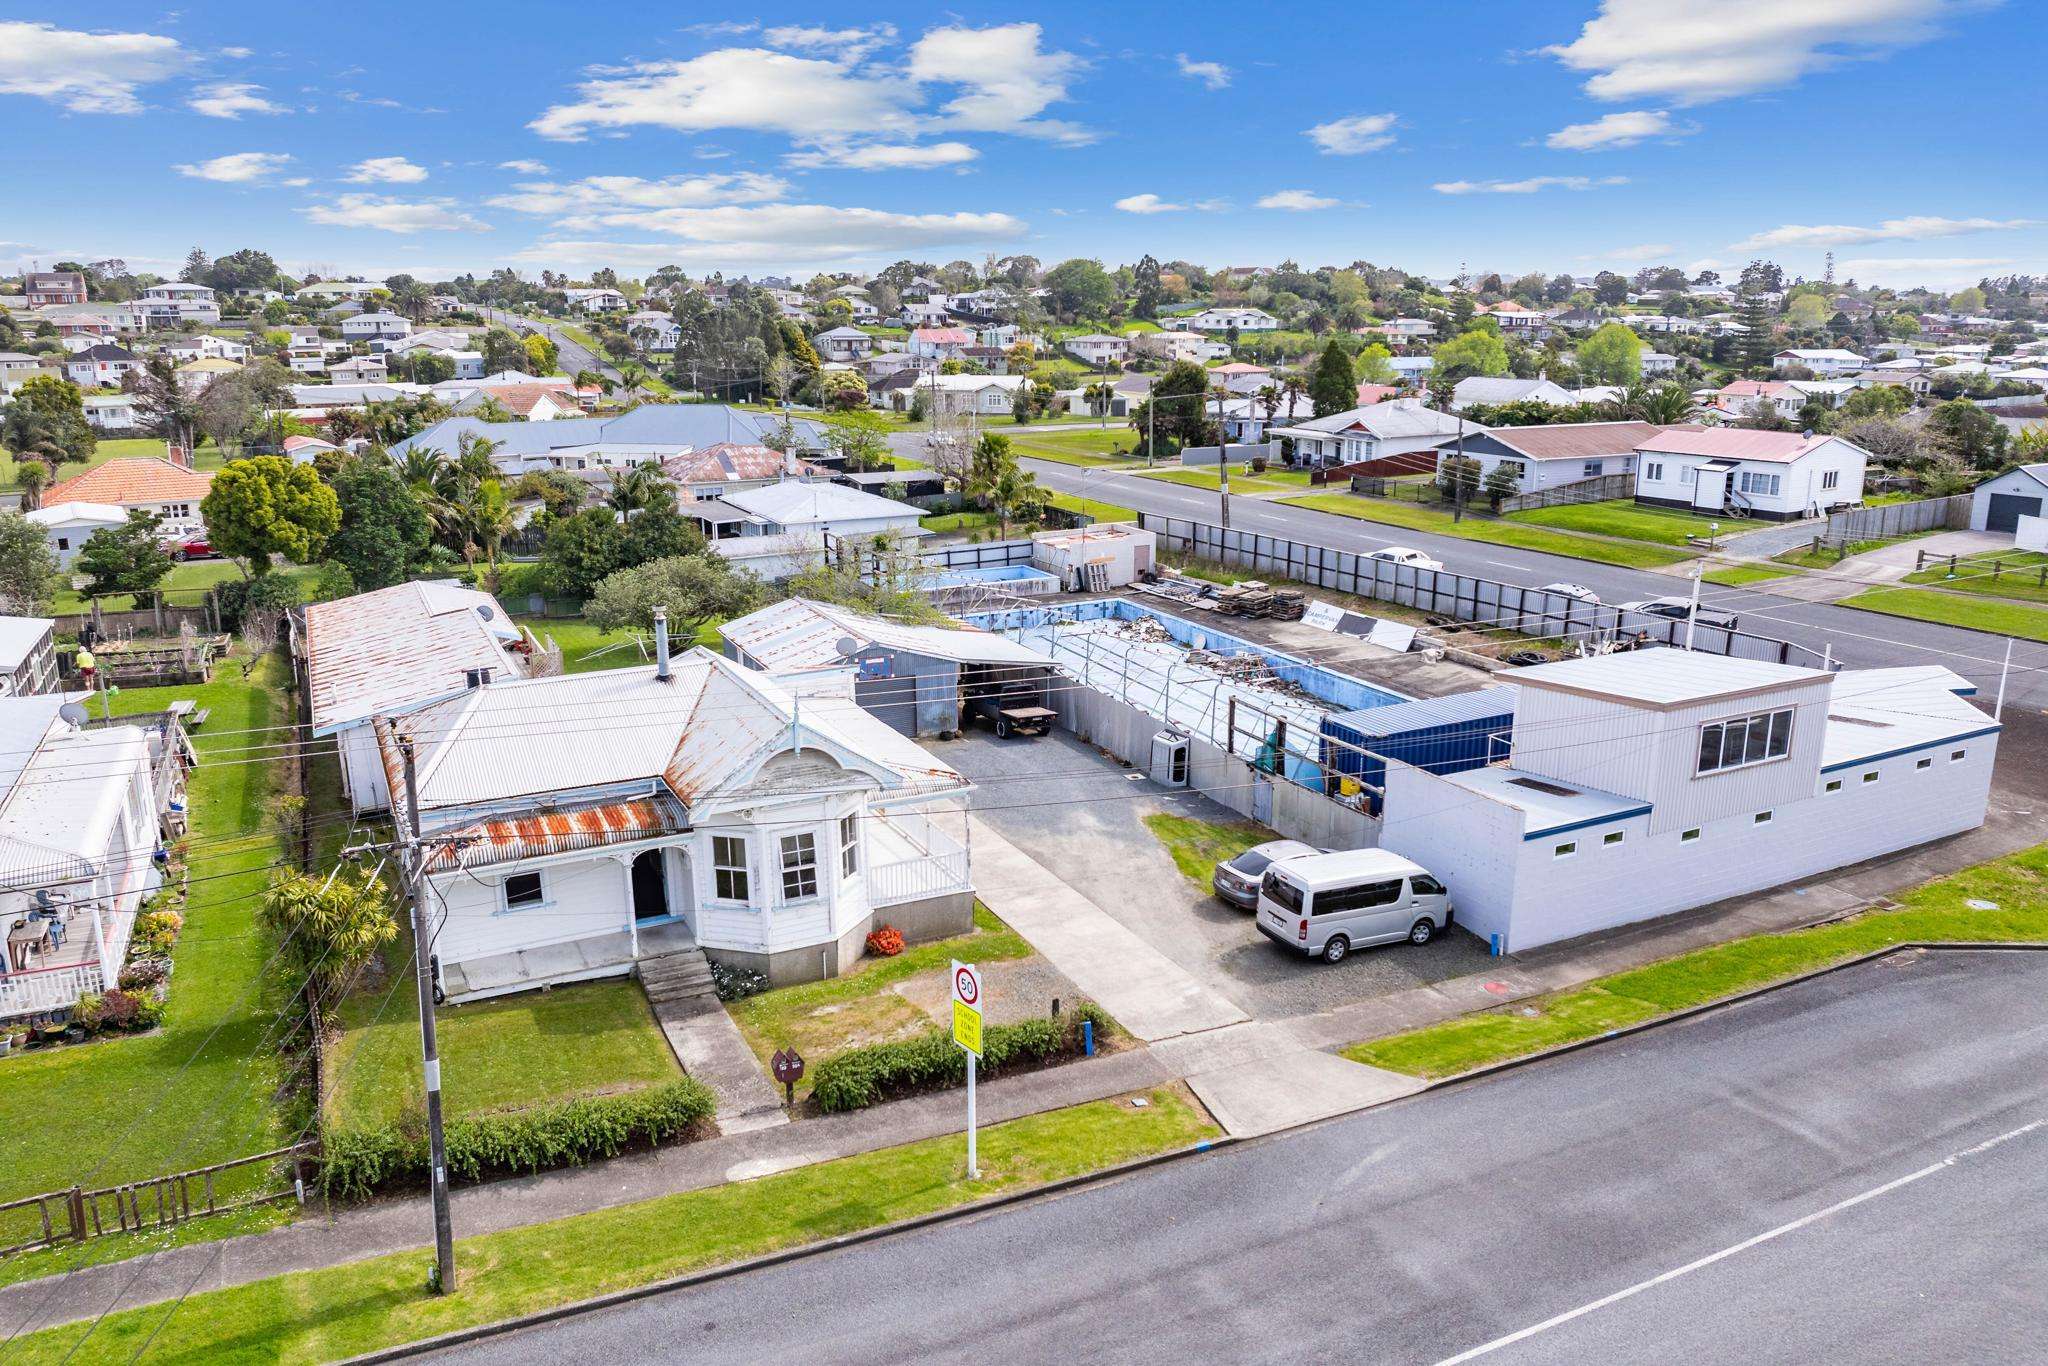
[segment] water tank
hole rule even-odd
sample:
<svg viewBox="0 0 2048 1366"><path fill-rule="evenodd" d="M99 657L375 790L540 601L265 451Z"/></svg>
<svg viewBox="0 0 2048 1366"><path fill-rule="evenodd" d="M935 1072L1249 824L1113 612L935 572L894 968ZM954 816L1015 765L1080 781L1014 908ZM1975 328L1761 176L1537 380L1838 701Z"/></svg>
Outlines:
<svg viewBox="0 0 2048 1366"><path fill-rule="evenodd" d="M1153 780L1169 787L1184 788L1189 785L1189 741L1185 735L1168 730L1155 734L1152 741L1150 776Z"/></svg>

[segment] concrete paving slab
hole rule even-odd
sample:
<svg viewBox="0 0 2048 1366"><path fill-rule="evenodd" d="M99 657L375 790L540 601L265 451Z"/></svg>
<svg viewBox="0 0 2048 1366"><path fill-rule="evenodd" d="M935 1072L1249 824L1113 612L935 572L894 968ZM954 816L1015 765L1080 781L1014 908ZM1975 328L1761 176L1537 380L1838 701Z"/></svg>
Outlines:
<svg viewBox="0 0 2048 1366"><path fill-rule="evenodd" d="M1189 1077L1188 1085L1232 1137L1252 1137L1360 1109L1420 1091L1422 1080L1351 1062L1329 1054L1295 1046L1287 1051Z"/></svg>
<svg viewBox="0 0 2048 1366"><path fill-rule="evenodd" d="M983 819L971 818L975 884L981 900L1134 1036L1150 1042L1246 1022L1247 1012L1207 987L1002 836Z"/></svg>
<svg viewBox="0 0 2048 1366"><path fill-rule="evenodd" d="M777 1126L788 1123L781 1096L724 1008L683 1011L671 1005L657 1005L654 1010L664 1035L686 1073L713 1090L718 1106L715 1118L721 1133L732 1134Z"/></svg>

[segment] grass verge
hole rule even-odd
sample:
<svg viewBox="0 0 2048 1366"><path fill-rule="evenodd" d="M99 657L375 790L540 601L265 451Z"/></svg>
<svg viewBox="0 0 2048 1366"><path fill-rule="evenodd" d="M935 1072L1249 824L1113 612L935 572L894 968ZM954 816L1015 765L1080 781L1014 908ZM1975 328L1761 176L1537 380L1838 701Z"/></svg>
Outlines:
<svg viewBox="0 0 2048 1366"><path fill-rule="evenodd" d="M1054 492L1048 499L1049 505L1071 512L1081 513L1091 516L1097 523L1120 522L1134 522L1139 518L1135 509L1071 494Z"/></svg>
<svg viewBox="0 0 2048 1366"><path fill-rule="evenodd" d="M1901 910L1872 912L1850 920L1787 933L1759 935L1703 949L1601 979L1575 989L1354 1046L1342 1051L1351 1060L1423 1077L1445 1077L1572 1042L1803 974L1893 945L1914 941L2003 942L2048 940L2048 845L2041 845L1928 883L1899 898ZM1972 909L1970 901L1989 902L1997 909Z"/></svg>
<svg viewBox="0 0 2048 1366"><path fill-rule="evenodd" d="M1525 510L1506 514L1506 520L1568 531L1681 547L1687 546L1687 536L1708 536L1714 520L1690 514L1645 507L1626 499Z"/></svg>
<svg viewBox="0 0 2048 1366"><path fill-rule="evenodd" d="M1746 586L1785 577L1798 575L1799 571L1789 566L1761 564L1738 564L1708 571L1703 574L1703 581L1724 586Z"/></svg>
<svg viewBox="0 0 2048 1366"><path fill-rule="evenodd" d="M1210 886L1215 864L1256 845L1279 837L1275 832L1253 822L1218 823L1164 813L1155 813L1143 817L1144 824L1166 847L1180 872L1206 892Z"/></svg>
<svg viewBox="0 0 2048 1366"><path fill-rule="evenodd" d="M292 1363L334 1360L852 1233L1190 1146L1218 1132L1179 1088L1160 1088L1143 1108L1104 1100L989 1127L979 1137L982 1179L968 1182L963 1175L963 1140L952 1136L823 1163L755 1180L729 1184L462 1240L457 1246L461 1289L444 1298L423 1290L431 1250L409 1251L191 1296L166 1325L167 1305L146 1306L107 1315L86 1344L93 1359L132 1360L159 1328L158 1351L191 1361ZM14 1343L16 1361L35 1363L68 1361L83 1342L88 1326L77 1324L46 1330Z"/></svg>
<svg viewBox="0 0 2048 1366"><path fill-rule="evenodd" d="M2048 556L2037 552L2008 552L1960 558L1954 564L1955 577L1950 578L1949 561L1907 576L1904 583L1934 586L1956 592L2048 605Z"/></svg>
<svg viewBox="0 0 2048 1366"><path fill-rule="evenodd" d="M1139 476L1161 482L1168 482L1220 493L1220 476L1212 469L1194 469L1166 468ZM1230 486L1234 494L1269 493L1285 492L1290 489L1306 487L1305 481L1279 479L1269 476L1249 476L1234 471Z"/></svg>
<svg viewBox="0 0 2048 1366"><path fill-rule="evenodd" d="M1319 493L1279 500L1284 503L1363 520L1573 558L1637 568L1653 568L1684 562L1694 557L1675 549L1634 542L1604 540L1511 522L1471 518L1455 523L1450 514L1415 505L1342 493Z"/></svg>
<svg viewBox="0 0 2048 1366"><path fill-rule="evenodd" d="M1863 610L2048 643L2048 609L2001 599L1974 597L1923 589L1889 588L1865 591L1842 601L1840 605Z"/></svg>

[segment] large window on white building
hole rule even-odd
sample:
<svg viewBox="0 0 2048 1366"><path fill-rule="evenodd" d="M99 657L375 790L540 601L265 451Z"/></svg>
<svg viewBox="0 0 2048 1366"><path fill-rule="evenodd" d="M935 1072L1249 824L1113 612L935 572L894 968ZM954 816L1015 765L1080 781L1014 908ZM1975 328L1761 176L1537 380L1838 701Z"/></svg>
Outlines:
<svg viewBox="0 0 2048 1366"><path fill-rule="evenodd" d="M712 840L714 895L721 900L744 902L750 900L750 886L747 841L740 836L714 836Z"/></svg>
<svg viewBox="0 0 2048 1366"><path fill-rule="evenodd" d="M1706 774L1780 759L1788 756L1793 710L1787 708L1708 723L1700 728L1696 774Z"/></svg>
<svg viewBox="0 0 2048 1366"><path fill-rule="evenodd" d="M815 837L807 832L780 837L780 856L783 899L789 902L818 896L819 872Z"/></svg>
<svg viewBox="0 0 2048 1366"><path fill-rule="evenodd" d="M858 872L859 862L858 837L858 817L850 814L841 818L839 826L841 872L842 878L851 878Z"/></svg>

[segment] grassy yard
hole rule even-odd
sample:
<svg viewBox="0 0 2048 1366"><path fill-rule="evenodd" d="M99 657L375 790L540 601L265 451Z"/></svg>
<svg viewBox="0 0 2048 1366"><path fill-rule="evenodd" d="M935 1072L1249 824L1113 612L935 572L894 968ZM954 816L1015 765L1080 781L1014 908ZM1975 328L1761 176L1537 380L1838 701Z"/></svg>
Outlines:
<svg viewBox="0 0 2048 1366"><path fill-rule="evenodd" d="M1138 518L1137 512L1131 508L1065 493L1052 493L1048 500L1050 505L1067 511L1089 515L1098 523L1119 522L1135 522Z"/></svg>
<svg viewBox="0 0 2048 1366"><path fill-rule="evenodd" d="M927 515L920 519L921 526L936 535L974 534L984 531L1001 531L999 520L995 514L974 509L966 509L960 511Z"/></svg>
<svg viewBox="0 0 2048 1366"><path fill-rule="evenodd" d="M1687 544L1687 536L1707 537L1715 524L1713 520L1683 512L1662 510L1641 505L1629 500L1613 500L1527 510L1506 514L1506 520L1555 529L1681 547ZM1721 520L1720 528L1726 532L1730 523Z"/></svg>
<svg viewBox="0 0 2048 1366"><path fill-rule="evenodd" d="M1079 429L1069 432L1030 432L1011 435L1011 448L1016 455L1084 467L1115 466L1142 467L1130 453L1137 443L1137 436L1126 428L1113 425L1106 429Z"/></svg>
<svg viewBox="0 0 2048 1366"><path fill-rule="evenodd" d="M1469 517L1459 524L1447 513L1418 505L1338 493L1319 493L1281 500L1288 504L1409 529L1428 531L1475 541L1630 567L1651 568L1684 562L1692 557L1684 552L1644 543L1606 540L1501 520Z"/></svg>
<svg viewBox="0 0 2048 1366"><path fill-rule="evenodd" d="M516 615L513 619L543 639L552 637L563 653L564 672L573 673L626 667L652 661L651 640L643 648L635 646L636 634L628 631L604 632L582 617L550 618ZM724 640L716 625L708 625L699 630L694 643L719 652Z"/></svg>
<svg viewBox="0 0 2048 1366"><path fill-rule="evenodd" d="M730 1004L728 1010L764 1067L776 1049L793 1045L814 1066L834 1053L853 1046L916 1036L932 1027L930 1016L893 988L922 973L944 971L954 958L983 964L1031 957L1031 945L977 902L974 933L912 946L892 958L867 957L847 975L760 993ZM809 1094L810 1076L798 1084L799 1093Z"/></svg>
<svg viewBox="0 0 2048 1366"><path fill-rule="evenodd" d="M575 984L446 1008L437 1012L439 1042L444 1061L444 1102L450 1118L633 1090L675 1079L682 1074L637 981L623 980ZM387 956L388 978L349 997L338 1012L343 1035L327 1052L328 1089L323 1101L329 1121L353 1129L392 1123L423 1106L418 1021L409 943Z"/></svg>
<svg viewBox="0 0 2048 1366"><path fill-rule="evenodd" d="M176 565L162 583L169 604L179 606L198 606L208 590L222 583L241 578L241 571L234 561L225 559L187 561ZM274 575L298 583L303 594L310 595L319 567L286 565L272 571ZM57 595L52 610L58 614L90 612L90 599L75 589L67 589ZM126 595L111 595L102 599L103 611L127 610L135 606L135 599Z"/></svg>
<svg viewBox="0 0 2048 1366"><path fill-rule="evenodd" d="M131 457L164 456L166 448L164 441L156 438L99 439L92 456L86 462L61 465L57 477L59 481L77 476L114 458ZM194 457L195 467L202 470L221 468L225 462L225 455L218 446L204 443ZM0 447L0 490L15 490L19 488L15 463L11 453Z"/></svg>
<svg viewBox="0 0 2048 1366"><path fill-rule="evenodd" d="M1844 600L1840 605L1885 614L2048 643L2048 609L2011 601L1910 588L1887 588L1867 591Z"/></svg>
<svg viewBox="0 0 2048 1366"><path fill-rule="evenodd" d="M1948 561L1906 577L1905 583L1931 585L1955 591L2036 603L2048 603L2048 555L2025 551L2007 551L1956 559L1952 579Z"/></svg>
<svg viewBox="0 0 2048 1366"><path fill-rule="evenodd" d="M273 946L257 919L257 902L279 850L264 816L277 771L270 763L245 761L244 748L276 737L250 731L287 721L287 666L274 654L249 665L225 660L205 686L124 688L113 701L118 714L155 711L186 697L212 714L195 739L201 763L192 776L191 886L165 1023L156 1033L36 1051L0 1060L0 1201L64 1187L80 1180L97 1187L215 1163L278 1146L286 1139L271 1101L278 1082L277 1056L265 1032L281 1002L269 998L262 972ZM238 1231L216 1223L207 1237ZM8 1262L10 1275L35 1259Z"/></svg>
<svg viewBox="0 0 2048 1366"><path fill-rule="evenodd" d="M1725 586L1747 586L1780 578L1797 575L1799 571L1789 566L1769 564L1737 564L1707 571L1702 576L1704 582Z"/></svg>
<svg viewBox="0 0 2048 1366"><path fill-rule="evenodd" d="M1190 880L1206 891L1210 886L1215 864L1258 844L1279 838L1275 832L1253 822L1219 823L1162 813L1144 816L1144 824L1167 848L1177 868Z"/></svg>
<svg viewBox="0 0 2048 1366"><path fill-rule="evenodd" d="M307 1363L334 1360L933 1212L1189 1146L1218 1133L1183 1090L1171 1086L1152 1091L1143 1109L1110 1099L988 1127L980 1136L981 1179L964 1179L962 1139L948 1137L463 1240L456 1247L462 1277L458 1293L438 1298L423 1289L432 1250L409 1251L191 1296L165 1327L165 1305L111 1313L90 1332L84 1323L47 1330L13 1343L14 1361L134 1360L155 1333L163 1354L212 1363Z"/></svg>
<svg viewBox="0 0 2048 1366"><path fill-rule="evenodd" d="M1784 979L1892 945L1913 941L1991 942L2048 940L2048 845L2042 845L1926 884L1898 898L1902 907L1801 931L1756 936L1696 951L1596 981L1580 988L1352 1046L1343 1055L1372 1065L1426 1077L1441 1077L1582 1039ZM1973 909L1972 902L1990 903L1996 909Z"/></svg>
<svg viewBox="0 0 2048 1366"><path fill-rule="evenodd" d="M1178 484L1220 493L1220 474L1212 469L1188 468L1166 468L1141 474L1137 477ZM1230 486L1233 494L1280 493L1306 487L1305 481L1284 480L1266 476L1248 476L1237 470L1233 470Z"/></svg>

